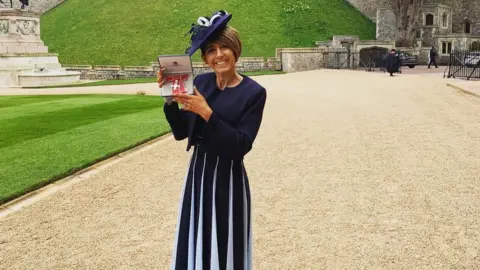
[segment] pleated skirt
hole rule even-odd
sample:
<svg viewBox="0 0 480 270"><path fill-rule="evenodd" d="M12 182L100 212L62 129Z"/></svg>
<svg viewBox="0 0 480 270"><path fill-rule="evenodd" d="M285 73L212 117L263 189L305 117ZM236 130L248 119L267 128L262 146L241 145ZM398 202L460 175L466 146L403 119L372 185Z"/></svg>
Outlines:
<svg viewBox="0 0 480 270"><path fill-rule="evenodd" d="M243 269L252 269L252 237L251 214L251 203L248 179L244 165L242 160L235 160L223 159L208 153L200 146L196 146L191 156L185 180L180 203L171 268L176 270Z"/></svg>

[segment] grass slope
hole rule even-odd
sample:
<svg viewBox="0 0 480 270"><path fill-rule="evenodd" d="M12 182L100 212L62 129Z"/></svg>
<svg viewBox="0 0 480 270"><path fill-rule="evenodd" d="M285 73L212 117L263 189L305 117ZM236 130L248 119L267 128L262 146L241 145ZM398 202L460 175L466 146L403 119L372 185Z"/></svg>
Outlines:
<svg viewBox="0 0 480 270"><path fill-rule="evenodd" d="M0 133L0 198L0 204L33 190L88 166L98 161L150 139L164 134L169 131L169 126L163 115L162 107L163 103L161 98L154 96L108 95L69 95L67 96L12 96L0 97L0 125L3 129Z"/></svg>
<svg viewBox="0 0 480 270"><path fill-rule="evenodd" d="M234 15L230 25L239 30L244 44L243 56L261 56L266 57L275 56L275 48L290 47L312 47L316 41L331 39L333 35L357 35L364 39L375 39L375 24L344 0L223 0L195 1L161 0L69 0L48 12L42 16L41 31L42 39L52 52L59 53L61 64L82 64L101 65L105 64L132 65L146 65L155 60L157 55L183 53L188 44L188 38L183 38L190 26L200 16L209 16L213 10L225 9ZM197 52L193 60L200 60Z"/></svg>

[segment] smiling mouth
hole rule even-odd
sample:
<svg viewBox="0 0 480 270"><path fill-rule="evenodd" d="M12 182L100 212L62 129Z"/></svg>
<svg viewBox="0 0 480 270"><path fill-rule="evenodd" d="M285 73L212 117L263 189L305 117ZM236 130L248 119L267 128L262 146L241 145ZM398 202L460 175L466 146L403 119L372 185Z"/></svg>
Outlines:
<svg viewBox="0 0 480 270"><path fill-rule="evenodd" d="M225 61L221 61L214 63L217 65L221 65L227 62Z"/></svg>

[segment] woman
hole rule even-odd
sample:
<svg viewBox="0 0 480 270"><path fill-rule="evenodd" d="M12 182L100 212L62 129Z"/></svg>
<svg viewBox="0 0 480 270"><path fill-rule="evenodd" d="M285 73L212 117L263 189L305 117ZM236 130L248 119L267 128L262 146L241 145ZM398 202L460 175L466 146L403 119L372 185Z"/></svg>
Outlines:
<svg viewBox="0 0 480 270"><path fill-rule="evenodd" d="M190 57L197 49L201 50L202 60L215 71L199 75L194 79L195 95L178 94L164 104L164 111L176 141L188 138L187 151L194 146L182 193L171 269L252 269L252 231L249 183L243 161L244 156L251 150L261 124L266 97L266 89L247 76L239 74L234 67L241 54L242 46L237 31L226 25L232 16L224 11L220 11L213 14L211 18L202 17L198 19L199 25L192 25L191 47L186 50ZM163 69L158 76L159 87L163 86ZM178 108L179 103L183 105L182 109Z"/></svg>

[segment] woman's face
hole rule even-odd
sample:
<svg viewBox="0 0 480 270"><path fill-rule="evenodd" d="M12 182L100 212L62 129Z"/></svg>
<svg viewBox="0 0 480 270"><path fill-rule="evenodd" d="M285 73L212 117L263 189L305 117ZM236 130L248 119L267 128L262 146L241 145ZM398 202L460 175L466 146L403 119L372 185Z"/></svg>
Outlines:
<svg viewBox="0 0 480 270"><path fill-rule="evenodd" d="M221 44L215 43L207 46L206 50L205 48L204 59L205 63L211 67L215 72L222 73L231 72L235 67L235 61L236 63L234 52L229 48Z"/></svg>

